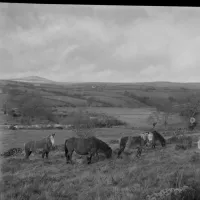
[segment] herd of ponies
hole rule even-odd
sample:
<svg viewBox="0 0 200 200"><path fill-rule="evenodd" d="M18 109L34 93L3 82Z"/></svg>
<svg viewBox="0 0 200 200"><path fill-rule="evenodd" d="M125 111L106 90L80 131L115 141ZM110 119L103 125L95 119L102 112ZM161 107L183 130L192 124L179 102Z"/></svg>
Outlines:
<svg viewBox="0 0 200 200"><path fill-rule="evenodd" d="M92 137L84 138L72 137L65 140L64 145L64 150L66 159L66 163L72 163L72 158L73 152L82 156L87 156L87 163L90 164L93 156L96 155L99 161L99 153L103 153L106 157L108 159L112 157L113 150L107 143L101 140L94 136L90 136ZM137 136L122 136L119 140L119 149L117 153L117 158L120 158L121 153L125 151L125 149L137 149L136 157L140 157L143 149L146 146L150 146L154 149L156 145L156 141L159 141L162 147L166 146L166 141L164 137L159 133L155 130L149 132L145 132ZM38 140L32 140L24 144L24 149L25 159L29 159L30 155L38 150L42 153L42 158L48 158L49 153L55 146L55 132L45 138Z"/></svg>

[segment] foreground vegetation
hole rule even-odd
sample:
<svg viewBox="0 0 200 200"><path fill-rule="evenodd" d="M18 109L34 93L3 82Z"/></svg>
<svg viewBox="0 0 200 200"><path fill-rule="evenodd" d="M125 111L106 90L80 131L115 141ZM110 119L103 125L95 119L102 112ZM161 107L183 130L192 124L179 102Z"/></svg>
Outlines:
<svg viewBox="0 0 200 200"><path fill-rule="evenodd" d="M3 178L1 182L1 199L18 200L33 200L37 199L42 200L59 200L70 199L91 200L108 199L113 200L122 199L126 200L131 199L145 200L147 196L155 193L167 188L180 188L186 185L190 187L194 190L194 198L184 198L187 199L200 199L200 154L197 150L197 146L194 142L191 148L184 150L176 150L175 143L169 144L163 149L159 144L155 150L147 148L140 159L135 158L135 153L131 154L124 153L122 159L116 159L116 152L118 145L116 140L110 140L110 145L114 150L112 159L106 159L102 154L98 163L95 157L92 165L87 165L84 156L82 159L74 153L73 159L75 164L68 166L65 162L64 152L62 148L51 152L49 160L42 161L41 155L31 156L29 161L23 160L23 156L17 156L5 159L2 168Z"/></svg>

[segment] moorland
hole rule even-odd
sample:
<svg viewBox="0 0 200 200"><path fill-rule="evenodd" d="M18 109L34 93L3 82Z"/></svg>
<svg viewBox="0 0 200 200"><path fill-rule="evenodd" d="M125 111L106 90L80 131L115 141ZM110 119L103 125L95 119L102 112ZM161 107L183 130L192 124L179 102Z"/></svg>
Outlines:
<svg viewBox="0 0 200 200"><path fill-rule="evenodd" d="M4 159L1 168L2 173L1 190L1 199L41 199L88 199L146 199L148 195L158 193L164 189L177 188L181 191L184 185L190 187L192 195L188 192L184 193L184 199L200 199L200 173L199 169L200 161L200 155L197 146L199 123L198 101L200 97L200 83L192 83L151 82L147 83L58 83L38 77L32 77L25 80L1 80L0 85L1 91L0 102L2 109L0 124L19 124L23 125L42 124L73 124L74 130L3 130L11 137L21 134L20 138L15 138L16 147L21 145L22 134L28 134L37 139L53 132L63 133L57 144L62 144L65 139L74 135L82 136L93 135L100 138L109 144L113 150L113 155L112 159L107 159L102 155L99 161L94 159L92 165L87 165L84 157L80 158L76 153L73 157L75 165L66 165L63 149L52 151L48 160L42 160L40 155L31 156L29 161L24 160L22 155L15 155ZM134 153L130 155L124 153L121 159L117 159L115 153L119 147L118 140L121 133L128 135L136 135L144 131L151 131L155 122L157 123L155 127L167 140L167 145L164 149L158 144L155 149L147 148L140 159L136 158ZM193 143L191 148L177 148L177 144L187 145L186 135L192 138ZM188 129L190 116L195 116L197 124L193 130ZM20 112L19 116L13 114L12 108L17 108ZM158 199L166 196L163 192ZM177 137L174 141L168 139L173 137ZM183 139L177 139L180 133ZM183 131L176 132L179 127ZM181 199L181 196L174 199ZM174 197L165 197L169 199Z"/></svg>

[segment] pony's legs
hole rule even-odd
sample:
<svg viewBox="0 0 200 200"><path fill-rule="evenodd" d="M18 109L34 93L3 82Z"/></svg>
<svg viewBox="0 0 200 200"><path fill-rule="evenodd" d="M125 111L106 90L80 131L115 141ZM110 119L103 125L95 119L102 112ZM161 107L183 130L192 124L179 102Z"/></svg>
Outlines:
<svg viewBox="0 0 200 200"><path fill-rule="evenodd" d="M48 156L49 152L44 153L46 154L46 158L48 159Z"/></svg>
<svg viewBox="0 0 200 200"><path fill-rule="evenodd" d="M73 150L69 155L70 160L71 164L73 164L72 160Z"/></svg>
<svg viewBox="0 0 200 200"><path fill-rule="evenodd" d="M137 150L136 158L137 157L141 157L142 149L142 147L138 147Z"/></svg>
<svg viewBox="0 0 200 200"><path fill-rule="evenodd" d="M120 151L119 149L117 158L119 158L122 152L124 151L125 147L120 147Z"/></svg>
<svg viewBox="0 0 200 200"><path fill-rule="evenodd" d="M42 152L42 158L44 159L46 152L44 149Z"/></svg>
<svg viewBox="0 0 200 200"><path fill-rule="evenodd" d="M98 153L96 149L92 149L90 153L89 151L87 158L88 164L91 164L91 161L94 154L98 155Z"/></svg>
<svg viewBox="0 0 200 200"><path fill-rule="evenodd" d="M92 155L89 155L87 158L87 163L90 164L91 164L91 161Z"/></svg>
<svg viewBox="0 0 200 200"><path fill-rule="evenodd" d="M155 142L152 142L152 147L154 150L156 146Z"/></svg>
<svg viewBox="0 0 200 200"><path fill-rule="evenodd" d="M68 164L70 160L69 151L66 156L66 163Z"/></svg>
<svg viewBox="0 0 200 200"><path fill-rule="evenodd" d="M99 160L99 155L97 151L96 154L97 160Z"/></svg>
<svg viewBox="0 0 200 200"><path fill-rule="evenodd" d="M31 156L32 151L25 151L25 159L29 159L30 154Z"/></svg>
<svg viewBox="0 0 200 200"><path fill-rule="evenodd" d="M66 156L66 162L67 164L70 163L72 164L72 157L73 151L69 152L68 152Z"/></svg>
<svg viewBox="0 0 200 200"><path fill-rule="evenodd" d="M91 162L93 154L91 153L87 156L87 160L88 164L91 164Z"/></svg>

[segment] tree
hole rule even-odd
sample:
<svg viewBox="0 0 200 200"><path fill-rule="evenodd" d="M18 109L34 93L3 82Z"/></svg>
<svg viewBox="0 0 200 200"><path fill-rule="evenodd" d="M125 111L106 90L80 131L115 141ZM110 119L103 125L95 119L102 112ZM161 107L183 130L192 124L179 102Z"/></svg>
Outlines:
<svg viewBox="0 0 200 200"><path fill-rule="evenodd" d="M176 99L174 97L170 96L168 98L171 103L176 102Z"/></svg>
<svg viewBox="0 0 200 200"><path fill-rule="evenodd" d="M89 97L87 100L88 107L89 106L91 106L94 101L95 103L95 98L93 97Z"/></svg>
<svg viewBox="0 0 200 200"><path fill-rule="evenodd" d="M51 121L54 121L54 117L50 108L50 106L40 94L36 92L29 93L25 93L21 94L15 89L9 89L8 92L7 101L6 105L10 112L9 111L10 116L12 114L11 112L13 108L15 108L19 110L22 116L23 120L23 122L25 121L28 123L30 123L32 119L36 119L40 120L43 119Z"/></svg>
<svg viewBox="0 0 200 200"><path fill-rule="evenodd" d="M195 128L198 123L198 117L200 113L199 114L200 100L197 99L195 95L191 96L188 100L187 104L184 104L181 108L180 115L184 121L184 122L188 124L188 128L192 130ZM193 117L197 120L193 123L190 122L191 117Z"/></svg>
<svg viewBox="0 0 200 200"><path fill-rule="evenodd" d="M74 125L74 132L75 132L77 136L81 137L85 137L94 136L95 130L94 131L95 125L93 121L92 121L86 111L87 110L83 108L79 108L74 114L73 127Z"/></svg>
<svg viewBox="0 0 200 200"><path fill-rule="evenodd" d="M147 120L148 122L149 123L153 125L153 129L156 125L156 124L160 123L160 124L164 125L165 129L167 128L170 115L173 113L173 107L171 103L167 103L163 104L158 104L156 107L156 111L152 112L149 116Z"/></svg>
<svg viewBox="0 0 200 200"><path fill-rule="evenodd" d="M156 112L152 112L149 116L147 120L148 123L154 126L152 127L155 128L156 124L160 122L161 118L159 117L161 117L159 112L155 111Z"/></svg>
<svg viewBox="0 0 200 200"><path fill-rule="evenodd" d="M161 112L162 112L161 116L162 115L161 119L162 117L162 123L164 126L166 131L166 127L167 128L170 116L173 114L173 106L171 102L167 102L169 103L165 103L164 105L161 105L157 108L161 114Z"/></svg>

